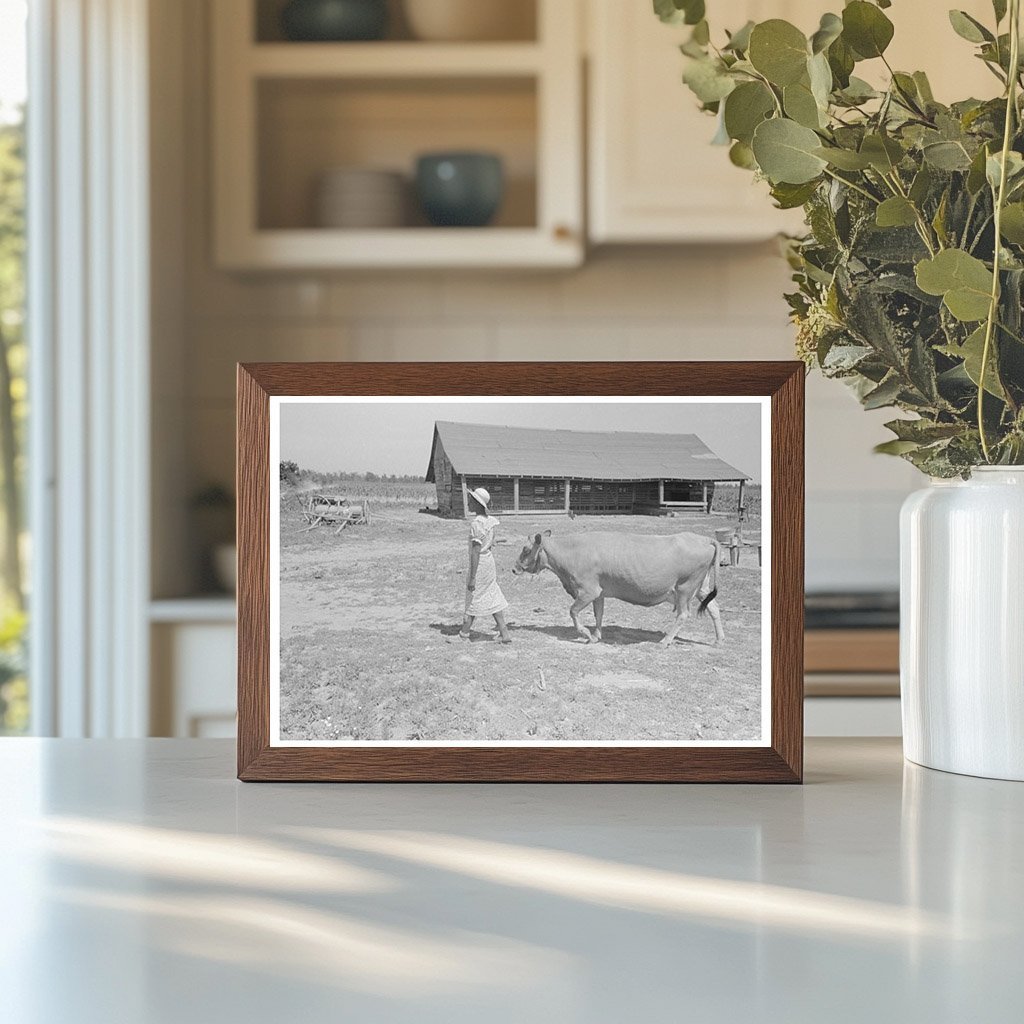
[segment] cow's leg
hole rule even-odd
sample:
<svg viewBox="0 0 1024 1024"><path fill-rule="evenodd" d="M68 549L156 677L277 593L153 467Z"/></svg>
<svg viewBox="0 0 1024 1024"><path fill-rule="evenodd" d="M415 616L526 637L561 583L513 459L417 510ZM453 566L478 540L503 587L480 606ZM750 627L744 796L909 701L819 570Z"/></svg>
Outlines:
<svg viewBox="0 0 1024 1024"><path fill-rule="evenodd" d="M722 624L720 610L718 604L717 597L709 602L706 610L710 614L715 629L716 637L716 643L721 643L725 641L725 634Z"/></svg>
<svg viewBox="0 0 1024 1024"><path fill-rule="evenodd" d="M706 611L710 616L714 626L716 638L716 643L722 643L725 639L725 633L722 625L720 609L716 597L707 604ZM703 586L698 596L702 602L711 590L705 586Z"/></svg>
<svg viewBox="0 0 1024 1024"><path fill-rule="evenodd" d="M580 622L579 615L587 606L591 604L597 599L596 595L581 593L572 604L570 608L570 616L574 626L581 637L592 643L598 642L598 638L594 635Z"/></svg>
<svg viewBox="0 0 1024 1024"><path fill-rule="evenodd" d="M598 641L602 640L602 624L604 608L604 597L602 596L595 599L593 603L596 627L594 633L595 636Z"/></svg>
<svg viewBox="0 0 1024 1024"><path fill-rule="evenodd" d="M677 588L674 598L674 607L675 617L672 624L660 642L664 646L671 645L681 629L685 620L689 617L689 598Z"/></svg>

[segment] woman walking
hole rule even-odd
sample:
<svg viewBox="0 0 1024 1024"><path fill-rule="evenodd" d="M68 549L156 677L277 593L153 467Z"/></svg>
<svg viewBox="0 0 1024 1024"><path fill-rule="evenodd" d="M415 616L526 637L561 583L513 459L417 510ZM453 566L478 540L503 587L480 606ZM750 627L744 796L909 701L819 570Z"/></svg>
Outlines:
<svg viewBox="0 0 1024 1024"><path fill-rule="evenodd" d="M469 543L469 568L467 581L464 623L459 635L463 639L469 640L474 617L492 614L498 627L501 643L511 643L512 639L509 633L504 613L509 605L497 583L496 567L492 549L496 527L500 521L489 514L490 494L484 487L478 487L468 493L469 511L475 514L470 526Z"/></svg>

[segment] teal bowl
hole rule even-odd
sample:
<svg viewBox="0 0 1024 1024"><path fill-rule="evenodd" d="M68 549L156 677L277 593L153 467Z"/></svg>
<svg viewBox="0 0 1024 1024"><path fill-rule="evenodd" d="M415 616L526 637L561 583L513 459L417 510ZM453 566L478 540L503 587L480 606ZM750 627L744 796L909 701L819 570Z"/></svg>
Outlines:
<svg viewBox="0 0 1024 1024"><path fill-rule="evenodd" d="M504 171L501 158L493 154L477 152L428 153L418 158L416 172L416 190L425 215L432 225L447 227L481 227L490 223L498 212L505 193Z"/></svg>
<svg viewBox="0 0 1024 1024"><path fill-rule="evenodd" d="M281 12L281 25L286 38L293 41L325 42L378 40L384 36L388 20L387 0L291 0Z"/></svg>

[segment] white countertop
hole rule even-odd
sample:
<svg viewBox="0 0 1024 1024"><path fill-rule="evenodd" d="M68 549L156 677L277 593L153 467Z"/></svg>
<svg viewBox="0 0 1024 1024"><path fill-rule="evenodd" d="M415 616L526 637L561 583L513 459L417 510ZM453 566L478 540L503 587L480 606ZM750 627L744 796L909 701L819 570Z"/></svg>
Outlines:
<svg viewBox="0 0 1024 1024"><path fill-rule="evenodd" d="M97 741L0 740L0 995L4 1024L164 1024L168 1022L330 1022L443 1024L654 1022L928 1022L1017 1022L1024 1013L1024 785L953 776L903 764L894 740L810 740L805 787L649 786L243 785L234 781L233 744L223 741Z"/></svg>

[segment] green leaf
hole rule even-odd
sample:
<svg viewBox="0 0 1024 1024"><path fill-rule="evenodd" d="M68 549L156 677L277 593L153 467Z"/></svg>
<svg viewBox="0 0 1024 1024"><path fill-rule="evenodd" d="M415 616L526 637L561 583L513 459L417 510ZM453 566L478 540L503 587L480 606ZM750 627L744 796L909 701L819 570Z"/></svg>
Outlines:
<svg viewBox="0 0 1024 1024"><path fill-rule="evenodd" d="M874 446L873 451L877 454L885 454L899 456L905 455L908 452L914 451L920 447L919 443L914 441L900 440L891 440Z"/></svg>
<svg viewBox="0 0 1024 1024"><path fill-rule="evenodd" d="M953 358L963 360L963 369L976 387L980 385L982 364L984 352L985 325L981 325L959 346L939 346L937 350ZM990 346L989 358L985 373L985 391L1000 399L1005 399L1006 395L998 377L995 356L995 346L994 341Z"/></svg>
<svg viewBox="0 0 1024 1024"><path fill-rule="evenodd" d="M923 100L918 91L917 83L911 75L899 72L895 72L892 77L892 84L896 92L898 101L910 110L914 110L923 106Z"/></svg>
<svg viewBox="0 0 1024 1024"><path fill-rule="evenodd" d="M901 382L898 376L894 374L862 397L861 402L866 410L872 410L889 406L895 404L902 389Z"/></svg>
<svg viewBox="0 0 1024 1024"><path fill-rule="evenodd" d="M917 284L920 289L930 295L941 295L947 307L954 317L964 322L972 322L986 318L989 310L992 273L981 260L960 249L948 249L938 253L935 257L920 261L915 268Z"/></svg>
<svg viewBox="0 0 1024 1024"><path fill-rule="evenodd" d="M653 10L662 22L669 24L682 24L695 25L705 17L705 0L653 0Z"/></svg>
<svg viewBox="0 0 1024 1024"><path fill-rule="evenodd" d="M971 158L960 143L943 140L925 145L922 150L923 156L926 161L937 169L948 171L959 171L968 170L971 165Z"/></svg>
<svg viewBox="0 0 1024 1024"><path fill-rule="evenodd" d="M735 32L730 35L729 42L725 45L724 49L740 53L746 53L749 47L750 37L753 29L756 23L753 21L748 21L745 25Z"/></svg>
<svg viewBox="0 0 1024 1024"><path fill-rule="evenodd" d="M797 185L782 182L772 186L771 194L779 209L793 209L803 206L814 194L818 186L817 180Z"/></svg>
<svg viewBox="0 0 1024 1024"><path fill-rule="evenodd" d="M949 209L950 192L947 188L943 193L931 223L938 239L941 247L946 247L949 243L949 238L946 226L947 217Z"/></svg>
<svg viewBox="0 0 1024 1024"><path fill-rule="evenodd" d="M926 73L922 71L918 71L913 73L912 77L917 88L918 94L926 104L934 103L934 96Z"/></svg>
<svg viewBox="0 0 1024 1024"><path fill-rule="evenodd" d="M729 153L729 157L732 164L738 167L748 170L757 170L757 163L752 150L749 145L741 141L735 141L731 147Z"/></svg>
<svg viewBox="0 0 1024 1024"><path fill-rule="evenodd" d="M869 134L864 137L861 145L860 152L869 162L870 166L884 173L892 173L903 158L904 154L902 147L894 139L878 134Z"/></svg>
<svg viewBox="0 0 1024 1024"><path fill-rule="evenodd" d="M844 89L850 85L852 72L855 66L855 55L842 36L827 49L828 60L837 88Z"/></svg>
<svg viewBox="0 0 1024 1024"><path fill-rule="evenodd" d="M941 423L922 418L917 420L896 420L886 423L885 427L896 435L899 440L913 441L919 444L927 444L957 436L963 429L960 424L952 423Z"/></svg>
<svg viewBox="0 0 1024 1024"><path fill-rule="evenodd" d="M717 60L707 59L690 59L684 71L683 80L700 101L706 104L720 101L729 95L736 86L734 79L728 74Z"/></svg>
<svg viewBox="0 0 1024 1024"><path fill-rule="evenodd" d="M781 19L770 19L755 26L751 33L747 57L754 67L771 83L783 87L796 83L805 73L809 52L807 39L795 26Z"/></svg>
<svg viewBox="0 0 1024 1024"><path fill-rule="evenodd" d="M893 37L894 29L893 24L879 8L865 0L853 0L843 10L843 38L853 51L862 59L880 57L885 51Z"/></svg>
<svg viewBox="0 0 1024 1024"><path fill-rule="evenodd" d="M949 10L949 19L954 31L963 38L975 44L980 44L987 41L991 42L995 40L995 36L979 22L964 11Z"/></svg>
<svg viewBox="0 0 1024 1024"><path fill-rule="evenodd" d="M725 101L725 126L731 138L750 145L755 128L775 110L775 100L769 88L761 82L747 82L739 84Z"/></svg>
<svg viewBox="0 0 1024 1024"><path fill-rule="evenodd" d="M1024 203L1014 203L1008 205L1003 209L1001 219L1001 234L1003 239L1017 245L1024 246Z"/></svg>
<svg viewBox="0 0 1024 1024"><path fill-rule="evenodd" d="M919 206L923 204L931 189L934 179L933 173L927 164L922 164L919 170L915 176L908 194L909 199L915 204Z"/></svg>
<svg viewBox="0 0 1024 1024"><path fill-rule="evenodd" d="M982 147L971 160L966 181L966 187L970 195L975 196L986 185L986 167L988 156L988 151L986 147Z"/></svg>
<svg viewBox="0 0 1024 1024"><path fill-rule="evenodd" d="M825 161L815 153L821 142L815 132L787 119L777 118L760 123L753 134L752 148L761 171L773 183L803 184L818 178L826 166Z"/></svg>
<svg viewBox="0 0 1024 1024"><path fill-rule="evenodd" d="M824 126L823 114L811 90L809 82L802 81L786 86L783 90L783 106L786 114L790 119L807 128L816 129Z"/></svg>
<svg viewBox="0 0 1024 1024"><path fill-rule="evenodd" d="M819 147L813 152L831 165L845 171L854 171L866 169L871 166L870 159L858 152L841 148L827 147Z"/></svg>
<svg viewBox="0 0 1024 1024"><path fill-rule="evenodd" d="M811 42L812 53L816 55L828 49L835 40L839 38L843 30L843 23L841 18L831 13L826 13L821 16L819 30L812 35Z"/></svg>
<svg viewBox="0 0 1024 1024"><path fill-rule="evenodd" d="M823 124L827 123L827 116L833 84L833 77L827 58L823 53L811 57L807 63L807 71L811 91L819 108L823 114Z"/></svg>
<svg viewBox="0 0 1024 1024"><path fill-rule="evenodd" d="M1007 0L993 0L993 7L997 25L1006 17L1007 11Z"/></svg>
<svg viewBox="0 0 1024 1024"><path fill-rule="evenodd" d="M1006 154L1006 177L1008 190L1012 191L1017 181L1024 173L1024 157L1012 150ZM993 191L998 189L1003 166L1003 152L997 152L988 157L986 164L986 177Z"/></svg>
<svg viewBox="0 0 1024 1024"><path fill-rule="evenodd" d="M899 196L894 196L880 203L875 212L875 221L877 226L881 228L910 226L916 223L917 215L914 206L909 200Z"/></svg>
<svg viewBox="0 0 1024 1024"><path fill-rule="evenodd" d="M870 84L855 76L850 76L848 85L842 89L840 94L843 100L855 106L876 98L880 95Z"/></svg>

